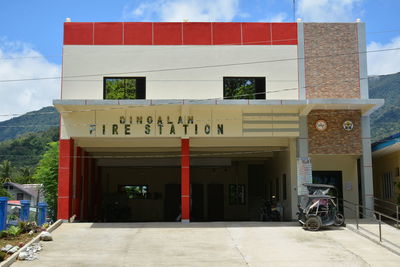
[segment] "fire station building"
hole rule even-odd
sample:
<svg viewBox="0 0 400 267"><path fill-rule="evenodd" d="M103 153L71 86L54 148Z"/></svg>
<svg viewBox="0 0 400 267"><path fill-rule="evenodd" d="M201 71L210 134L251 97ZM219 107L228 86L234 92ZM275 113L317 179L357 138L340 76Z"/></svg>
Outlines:
<svg viewBox="0 0 400 267"><path fill-rule="evenodd" d="M359 23L201 23L193 22L173 23L145 22L91 23L65 22L64 28L62 88L60 100L54 100L54 105L61 114L58 204L58 219L68 219L74 215L81 221L183 221L228 221L265 220L263 212L266 203L278 206L283 220L296 219L298 195L304 194L303 182L325 183L335 185L341 198L373 207L373 187L370 144L369 115L382 104L383 100L369 99L367 78L365 24ZM351 217L350 212L345 211L345 216Z"/></svg>

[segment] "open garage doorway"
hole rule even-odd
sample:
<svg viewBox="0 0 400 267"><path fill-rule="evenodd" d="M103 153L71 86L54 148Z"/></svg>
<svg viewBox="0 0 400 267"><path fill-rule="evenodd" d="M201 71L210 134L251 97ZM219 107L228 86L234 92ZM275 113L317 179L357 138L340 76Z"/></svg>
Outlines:
<svg viewBox="0 0 400 267"><path fill-rule="evenodd" d="M291 189L293 184L291 174L293 160L292 151L286 146L199 146L190 147L190 173L189 196L190 221L196 222L213 221L241 221L288 220L292 219ZM89 206L93 207L95 216L89 217L86 221L115 222L174 222L182 220L182 178L181 157L179 147L167 148L159 147L127 148L123 151L113 151L109 149L97 148L89 150L89 156L95 159L97 185L88 200ZM278 207L279 216L271 216L270 212L273 207Z"/></svg>

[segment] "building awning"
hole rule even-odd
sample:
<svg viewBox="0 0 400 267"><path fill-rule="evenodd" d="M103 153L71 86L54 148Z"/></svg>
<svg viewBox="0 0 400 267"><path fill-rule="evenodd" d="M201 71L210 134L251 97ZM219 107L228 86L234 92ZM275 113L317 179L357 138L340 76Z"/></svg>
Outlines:
<svg viewBox="0 0 400 267"><path fill-rule="evenodd" d="M62 138L81 137L110 137L114 138L121 137L298 137L300 133L299 118L308 114L313 110L358 110L364 115L370 114L385 102L380 99L309 99L307 100L54 100L54 105L61 114Z"/></svg>
<svg viewBox="0 0 400 267"><path fill-rule="evenodd" d="M363 115L369 115L384 104L384 99L317 99L295 100L224 100L218 99L208 100L192 100L187 100L53 100L53 104L60 113L66 113L70 111L74 111L115 109L129 107L149 106L170 105L207 105L230 106L264 106L272 108L280 108L285 107L298 108L299 112L299 115L306 115L313 110L360 110Z"/></svg>
<svg viewBox="0 0 400 267"><path fill-rule="evenodd" d="M372 153L373 157L379 157L395 152L400 151L400 132L396 134L388 137L384 139L378 141L372 144Z"/></svg>

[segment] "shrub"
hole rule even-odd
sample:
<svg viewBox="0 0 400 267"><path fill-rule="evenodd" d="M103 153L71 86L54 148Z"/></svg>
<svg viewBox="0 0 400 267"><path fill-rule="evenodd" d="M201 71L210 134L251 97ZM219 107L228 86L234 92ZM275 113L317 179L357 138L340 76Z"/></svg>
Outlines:
<svg viewBox="0 0 400 267"><path fill-rule="evenodd" d="M0 251L0 261L4 261L5 258L7 254L4 252Z"/></svg>
<svg viewBox="0 0 400 267"><path fill-rule="evenodd" d="M15 237L21 233L21 228L16 226L10 226L9 229L5 230L5 232L6 232L8 236Z"/></svg>

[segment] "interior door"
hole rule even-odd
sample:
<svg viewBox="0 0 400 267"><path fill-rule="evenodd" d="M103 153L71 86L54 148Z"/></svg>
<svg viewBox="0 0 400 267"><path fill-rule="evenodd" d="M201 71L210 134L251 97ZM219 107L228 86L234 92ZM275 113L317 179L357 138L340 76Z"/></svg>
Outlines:
<svg viewBox="0 0 400 267"><path fill-rule="evenodd" d="M164 208L164 220L167 221L176 221L181 212L181 185L179 184L166 184L165 187Z"/></svg>
<svg viewBox="0 0 400 267"><path fill-rule="evenodd" d="M208 184L207 189L207 194L208 220L211 221L223 221L224 219L224 185L222 184Z"/></svg>
<svg viewBox="0 0 400 267"><path fill-rule="evenodd" d="M203 184L191 184L191 221L204 221L204 188Z"/></svg>
<svg viewBox="0 0 400 267"><path fill-rule="evenodd" d="M343 199L342 178L342 172L340 171L313 171L312 173L313 183L316 184L325 184L332 185L336 187L338 191L339 203L339 209L343 214L343 201L340 199Z"/></svg>

